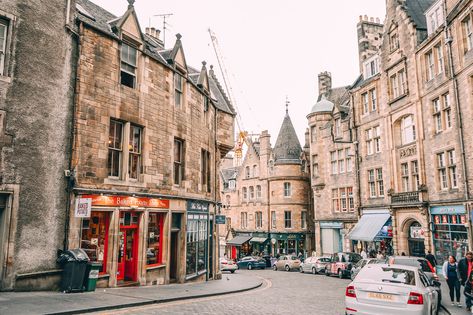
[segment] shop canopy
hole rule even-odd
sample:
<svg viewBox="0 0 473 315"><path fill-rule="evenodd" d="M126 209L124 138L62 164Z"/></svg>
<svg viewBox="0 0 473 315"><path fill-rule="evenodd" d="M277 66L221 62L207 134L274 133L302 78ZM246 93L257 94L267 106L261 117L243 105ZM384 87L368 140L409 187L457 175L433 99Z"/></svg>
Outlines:
<svg viewBox="0 0 473 315"><path fill-rule="evenodd" d="M226 244L229 245L240 246L244 243L248 241L253 237L249 236L237 236L232 239L227 241Z"/></svg>
<svg viewBox="0 0 473 315"><path fill-rule="evenodd" d="M251 238L250 242L253 243L262 243L266 242L268 238L262 237L255 237Z"/></svg>
<svg viewBox="0 0 473 315"><path fill-rule="evenodd" d="M350 233L349 235L349 239L354 240L365 241L369 242L374 240L374 239L386 223L390 218L390 213L378 213L376 214L364 214Z"/></svg>

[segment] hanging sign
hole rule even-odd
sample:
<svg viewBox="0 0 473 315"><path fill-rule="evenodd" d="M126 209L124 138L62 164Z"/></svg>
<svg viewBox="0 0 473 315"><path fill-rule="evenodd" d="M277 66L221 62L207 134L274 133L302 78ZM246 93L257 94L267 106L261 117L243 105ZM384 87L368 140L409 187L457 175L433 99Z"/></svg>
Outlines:
<svg viewBox="0 0 473 315"><path fill-rule="evenodd" d="M215 223L218 224L225 224L226 222L226 216L224 215L215 215Z"/></svg>
<svg viewBox="0 0 473 315"><path fill-rule="evenodd" d="M92 199L90 198L77 198L75 204L75 217L78 218L89 218L91 213Z"/></svg>

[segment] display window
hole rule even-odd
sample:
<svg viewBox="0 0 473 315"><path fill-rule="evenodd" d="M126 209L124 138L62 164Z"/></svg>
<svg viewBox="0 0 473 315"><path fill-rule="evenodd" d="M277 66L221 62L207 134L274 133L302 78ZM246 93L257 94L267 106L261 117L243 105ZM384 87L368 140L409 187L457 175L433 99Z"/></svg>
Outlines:
<svg viewBox="0 0 473 315"><path fill-rule="evenodd" d="M439 265L442 265L444 261L446 261L449 255L455 256L458 260L462 258L466 252L468 247L468 234L466 226L465 228L466 218L466 214L443 214L441 215L433 215L434 230L433 234L433 238L436 258Z"/></svg>
<svg viewBox="0 0 473 315"><path fill-rule="evenodd" d="M106 273L107 254L108 244L108 235L110 220L110 213L106 212L92 211L90 218L86 218L82 219L81 238L80 246L88 255L90 261L102 263L99 273Z"/></svg>
<svg viewBox="0 0 473 315"><path fill-rule="evenodd" d="M208 231L207 227L208 221L208 214L188 214L187 217L186 252L186 276L198 275L206 270L206 255L208 243Z"/></svg>
<svg viewBox="0 0 473 315"><path fill-rule="evenodd" d="M158 265L162 264L162 260L163 234L163 230L165 215L164 213L149 213L147 246L146 257L147 265L150 266Z"/></svg>

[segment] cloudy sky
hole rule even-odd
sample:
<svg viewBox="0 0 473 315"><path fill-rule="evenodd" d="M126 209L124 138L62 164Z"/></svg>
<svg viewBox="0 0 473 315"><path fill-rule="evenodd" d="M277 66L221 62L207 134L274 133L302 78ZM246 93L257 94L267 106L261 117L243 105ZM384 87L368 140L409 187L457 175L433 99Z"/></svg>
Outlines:
<svg viewBox="0 0 473 315"><path fill-rule="evenodd" d="M358 65L356 25L361 14L384 19L385 9L385 0L296 0L292 1L274 0L172 0L168 1L146 0L136 0L135 7L142 28L152 26L163 29L163 19L155 15L173 13L167 20L166 47L173 47L176 32L181 34L188 65L200 68L202 60L214 65L218 71L218 65L208 31L209 27L217 36L236 101L236 106L241 116L242 128L251 133L259 133L263 130L269 130L272 136L271 142L274 145L285 111L286 95L290 101L289 113L302 145L307 122L306 117L317 97L317 74L325 70L332 73L333 86L340 86L352 84L359 72ZM126 0L91 0L118 16L125 12L128 4Z"/></svg>

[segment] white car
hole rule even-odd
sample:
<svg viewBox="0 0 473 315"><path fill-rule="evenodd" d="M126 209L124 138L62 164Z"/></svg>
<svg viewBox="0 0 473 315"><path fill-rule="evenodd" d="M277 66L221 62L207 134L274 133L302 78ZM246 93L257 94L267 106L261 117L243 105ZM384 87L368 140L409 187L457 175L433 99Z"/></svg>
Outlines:
<svg viewBox="0 0 473 315"><path fill-rule="evenodd" d="M400 314L407 315L435 315L440 307L438 303L438 289L423 271L416 267L400 265L378 264L371 264L364 267L346 289L345 303L346 307L345 311L347 315L396 315Z"/></svg>
<svg viewBox="0 0 473 315"><path fill-rule="evenodd" d="M309 257L305 259L303 263L301 263L300 270L301 273L308 272L314 274L320 273L324 273L325 271L326 266L330 261L330 257Z"/></svg>
<svg viewBox="0 0 473 315"><path fill-rule="evenodd" d="M220 258L220 271L229 271L232 273L234 273L238 268L238 267L234 262L233 260L228 260L224 258Z"/></svg>

